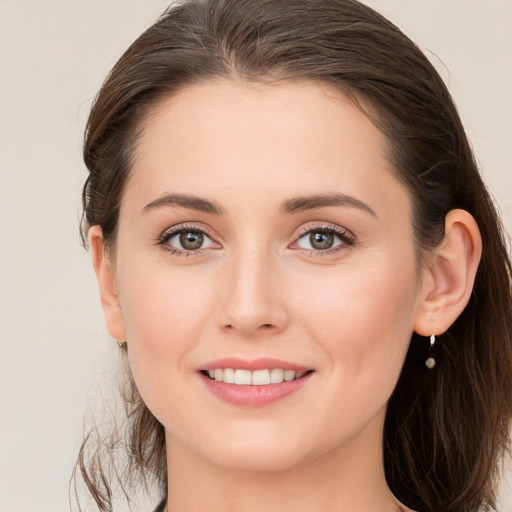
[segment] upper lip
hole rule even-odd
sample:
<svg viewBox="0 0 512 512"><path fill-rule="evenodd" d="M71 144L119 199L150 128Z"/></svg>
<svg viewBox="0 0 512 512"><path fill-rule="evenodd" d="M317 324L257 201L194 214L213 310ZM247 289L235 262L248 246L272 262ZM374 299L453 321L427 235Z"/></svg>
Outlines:
<svg viewBox="0 0 512 512"><path fill-rule="evenodd" d="M209 362L197 369L199 370L222 369L228 368L235 369L243 369L253 371L265 369L272 369L277 368L285 370L293 370L297 372L312 370L312 368L308 367L288 361L281 360L273 358L261 358L250 360L243 359L235 357L228 357Z"/></svg>

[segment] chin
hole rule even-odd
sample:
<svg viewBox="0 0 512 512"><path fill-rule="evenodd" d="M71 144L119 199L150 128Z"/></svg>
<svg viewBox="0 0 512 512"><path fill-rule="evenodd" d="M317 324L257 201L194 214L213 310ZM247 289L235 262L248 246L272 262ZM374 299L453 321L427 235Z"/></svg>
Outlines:
<svg viewBox="0 0 512 512"><path fill-rule="evenodd" d="M215 460L216 464L230 470L235 470L241 472L274 472L285 471L298 466L301 461L297 454L286 454L267 449L261 450L250 451L235 453L221 453Z"/></svg>
<svg viewBox="0 0 512 512"><path fill-rule="evenodd" d="M207 457L216 464L227 469L245 472L271 472L288 470L300 464L307 458L304 448L291 440L272 436L259 435L251 439L245 438L229 439L229 435L223 438L221 446L209 446Z"/></svg>

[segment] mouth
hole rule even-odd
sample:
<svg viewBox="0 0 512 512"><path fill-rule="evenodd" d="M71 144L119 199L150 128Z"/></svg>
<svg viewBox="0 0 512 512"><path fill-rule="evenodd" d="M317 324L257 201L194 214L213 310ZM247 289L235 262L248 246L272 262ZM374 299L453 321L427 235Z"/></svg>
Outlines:
<svg viewBox="0 0 512 512"><path fill-rule="evenodd" d="M198 371L207 389L220 399L231 404L239 406L257 407L271 404L302 389L310 380L316 370L284 361L266 358L250 361L234 358L228 358L209 363Z"/></svg>
<svg viewBox="0 0 512 512"><path fill-rule="evenodd" d="M244 369L224 368L214 368L206 370L199 371L211 380L228 384L233 384L241 386L266 386L274 384L280 384L284 382L291 382L302 378L306 375L313 372L313 370L300 371L278 368L253 370L253 371Z"/></svg>

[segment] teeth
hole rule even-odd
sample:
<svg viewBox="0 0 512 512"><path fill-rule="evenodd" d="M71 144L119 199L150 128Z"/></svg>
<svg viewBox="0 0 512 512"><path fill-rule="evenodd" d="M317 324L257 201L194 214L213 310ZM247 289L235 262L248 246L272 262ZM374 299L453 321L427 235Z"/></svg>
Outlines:
<svg viewBox="0 0 512 512"><path fill-rule="evenodd" d="M225 370L220 370L221 372L223 371L223 382L228 383L235 383L235 371L232 369L223 369Z"/></svg>
<svg viewBox="0 0 512 512"><path fill-rule="evenodd" d="M270 371L270 382L273 383L279 383L283 382L284 378L284 370L276 368Z"/></svg>
<svg viewBox="0 0 512 512"><path fill-rule="evenodd" d="M252 371L251 384L254 385L266 385L270 384L270 371L265 369L263 370Z"/></svg>
<svg viewBox="0 0 512 512"><path fill-rule="evenodd" d="M250 385L251 383L251 371L248 370L238 369L236 370L235 371L235 384L240 385ZM220 370L221 372L224 370Z"/></svg>
<svg viewBox="0 0 512 512"><path fill-rule="evenodd" d="M208 369L208 376L213 380L226 383L233 383L239 385L265 385L282 383L283 381L288 382L301 378L307 373L306 371L296 372L292 370L285 370L277 368L271 369L264 369L252 371L241 369Z"/></svg>
<svg viewBox="0 0 512 512"><path fill-rule="evenodd" d="M295 376L295 371L291 370L285 370L284 373L284 380L288 382L294 380Z"/></svg>

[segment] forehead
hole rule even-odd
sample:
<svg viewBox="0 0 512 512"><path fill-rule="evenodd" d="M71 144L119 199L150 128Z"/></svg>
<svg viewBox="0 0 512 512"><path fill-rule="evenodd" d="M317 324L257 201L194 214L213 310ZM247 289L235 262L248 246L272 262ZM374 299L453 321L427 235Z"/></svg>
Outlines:
<svg viewBox="0 0 512 512"><path fill-rule="evenodd" d="M139 150L149 146L157 131L165 130L174 136L182 135L182 140L197 142L197 136L209 134L202 142L207 143L216 134L238 133L238 137L266 135L268 141L272 136L280 135L276 142L284 148L286 142L290 143L302 136L321 135L329 142L344 125L350 124L355 136L359 133L364 136L375 138L376 144L385 149L387 139L349 98L329 84L307 81L286 81L267 84L224 79L216 79L189 85L155 105L142 122L143 134ZM288 141L283 136L289 134Z"/></svg>
<svg viewBox="0 0 512 512"><path fill-rule="evenodd" d="M313 193L359 191L370 197L382 195L383 188L401 188L386 157L387 139L353 103L341 93L321 84L306 82L284 82L277 85L266 85L224 80L217 80L189 86L158 104L146 118L135 154L133 169L127 193L134 191L151 199L179 188L179 193L190 193L209 196L214 191L224 196L229 189L250 197L270 191L275 195Z"/></svg>

